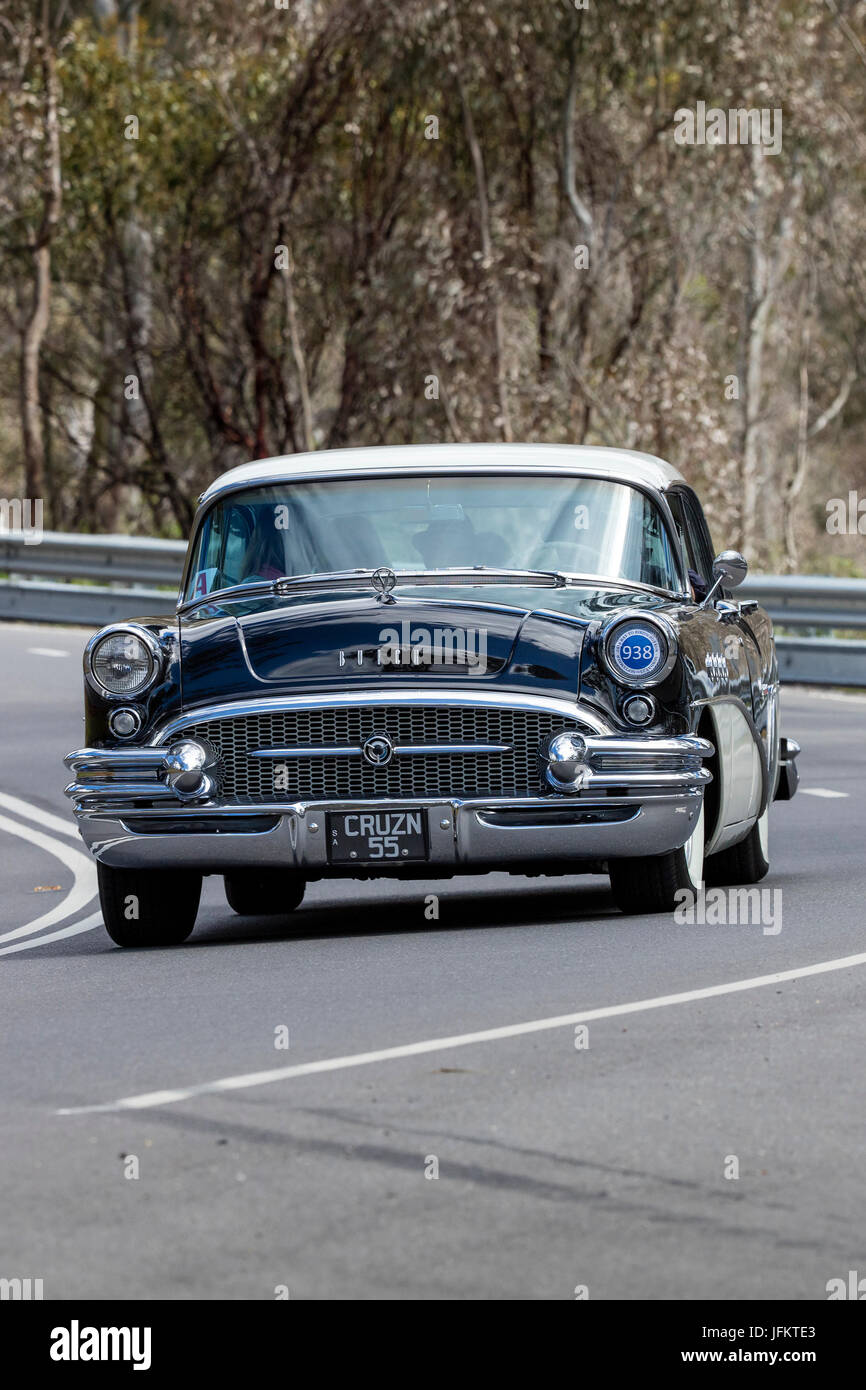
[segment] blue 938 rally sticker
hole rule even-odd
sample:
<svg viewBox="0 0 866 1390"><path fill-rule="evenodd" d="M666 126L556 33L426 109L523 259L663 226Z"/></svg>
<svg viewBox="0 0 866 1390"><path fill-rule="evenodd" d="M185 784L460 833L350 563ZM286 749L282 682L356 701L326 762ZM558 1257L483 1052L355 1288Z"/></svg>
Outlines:
<svg viewBox="0 0 866 1390"><path fill-rule="evenodd" d="M613 657L616 664L628 674L638 676L648 674L662 664L664 657L659 637L652 629L636 625L630 625L617 635L613 648Z"/></svg>

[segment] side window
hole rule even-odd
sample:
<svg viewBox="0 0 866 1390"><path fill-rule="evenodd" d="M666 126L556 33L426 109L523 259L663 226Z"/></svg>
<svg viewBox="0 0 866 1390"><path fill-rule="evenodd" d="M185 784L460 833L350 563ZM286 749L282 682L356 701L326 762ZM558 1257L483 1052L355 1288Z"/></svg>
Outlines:
<svg viewBox="0 0 866 1390"><path fill-rule="evenodd" d="M229 515L221 566L225 584L233 584L241 581L244 576L244 560L253 529L253 525L247 509L232 508Z"/></svg>
<svg viewBox="0 0 866 1390"><path fill-rule="evenodd" d="M644 550L644 581L661 588L670 588L677 573L677 566L672 550L670 537L661 514L656 506L645 497L643 534Z"/></svg>
<svg viewBox="0 0 866 1390"><path fill-rule="evenodd" d="M220 586L219 576L223 542L223 514L221 508L217 507L212 509L203 523L199 538L188 585L187 598L202 598Z"/></svg>
<svg viewBox="0 0 866 1390"><path fill-rule="evenodd" d="M200 556L200 562L201 568L218 567L221 557L223 537L222 530L223 515L221 508L214 508L209 514L204 524L205 531Z"/></svg>
<svg viewBox="0 0 866 1390"><path fill-rule="evenodd" d="M682 497L686 521L687 540L695 562L693 566L708 586L712 585L713 579L712 573L714 552L709 531L698 499L693 493L683 492Z"/></svg>
<svg viewBox="0 0 866 1390"><path fill-rule="evenodd" d="M671 492L667 498L674 519L684 558L684 562L688 568L699 571L693 553L687 528L682 498L679 493Z"/></svg>

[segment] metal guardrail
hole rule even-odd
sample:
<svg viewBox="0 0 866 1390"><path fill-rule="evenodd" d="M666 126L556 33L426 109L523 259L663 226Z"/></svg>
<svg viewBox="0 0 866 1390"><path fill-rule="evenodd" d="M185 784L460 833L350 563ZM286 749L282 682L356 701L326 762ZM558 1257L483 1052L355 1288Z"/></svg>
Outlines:
<svg viewBox="0 0 866 1390"><path fill-rule="evenodd" d="M42 577L97 580L109 584L118 581L126 581L139 585L178 585L186 549L184 541L147 539L121 535L96 536L45 531L37 544L27 544L27 535L0 533L0 572L11 571L21 575L38 575Z"/></svg>
<svg viewBox="0 0 866 1390"><path fill-rule="evenodd" d="M93 536L48 532L34 545L32 535L0 534L0 573L9 577L0 579L0 620L77 624L93 628L135 616L160 616L173 614L186 546L184 542L120 536ZM810 576L757 575L748 578L737 594L760 601L781 629L795 629L777 636L780 670L784 682L866 688L866 640L850 640L830 635L839 631L866 631L866 580Z"/></svg>
<svg viewBox="0 0 866 1390"><path fill-rule="evenodd" d="M29 532L0 532L0 573L9 577L0 579L0 618L23 623L74 623L95 628L136 616L160 617L174 612L186 548L186 541L155 541L133 535L72 535L62 531L43 531L38 543Z"/></svg>
<svg viewBox="0 0 866 1390"><path fill-rule="evenodd" d="M159 540L118 535L100 536L45 532L35 545L32 536L0 533L0 573L10 576L0 580L0 620L78 624L95 628L134 616L164 616L174 612L186 546L184 541Z"/></svg>
<svg viewBox="0 0 866 1390"><path fill-rule="evenodd" d="M737 596L756 598L780 626L866 630L866 579L835 578L826 576L774 575L749 576L737 592Z"/></svg>
<svg viewBox="0 0 866 1390"><path fill-rule="evenodd" d="M779 636L776 640L781 681L787 684L797 684L862 688L866 687L866 641Z"/></svg>
<svg viewBox="0 0 866 1390"><path fill-rule="evenodd" d="M866 641L819 634L866 630L866 580L824 576L776 575L756 575L748 578L737 592L738 597L757 599L770 614L777 628L776 641L781 679L785 683L866 688ZM787 629L794 629L797 635L789 635Z"/></svg>

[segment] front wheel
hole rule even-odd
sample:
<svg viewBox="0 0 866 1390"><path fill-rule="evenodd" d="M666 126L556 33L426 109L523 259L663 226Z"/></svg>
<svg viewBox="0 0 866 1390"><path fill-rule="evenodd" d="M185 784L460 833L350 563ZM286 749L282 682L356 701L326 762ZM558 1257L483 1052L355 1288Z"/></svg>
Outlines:
<svg viewBox="0 0 866 1390"><path fill-rule="evenodd" d="M702 883L704 856L704 811L702 806L694 831L683 847L661 855L609 861L608 867L613 895L618 908L627 915L672 912L683 899L676 897L684 891L697 895Z"/></svg>
<svg viewBox="0 0 866 1390"><path fill-rule="evenodd" d="M718 854L710 856L706 862L706 882L714 886L740 885L757 883L765 877L769 870L769 806L752 827L745 839Z"/></svg>
<svg viewBox="0 0 866 1390"><path fill-rule="evenodd" d="M105 925L109 935L116 944L126 947L153 947L179 944L188 938L194 928L202 886L202 874L183 870L143 870L114 868L99 862L97 866L99 897Z"/></svg>

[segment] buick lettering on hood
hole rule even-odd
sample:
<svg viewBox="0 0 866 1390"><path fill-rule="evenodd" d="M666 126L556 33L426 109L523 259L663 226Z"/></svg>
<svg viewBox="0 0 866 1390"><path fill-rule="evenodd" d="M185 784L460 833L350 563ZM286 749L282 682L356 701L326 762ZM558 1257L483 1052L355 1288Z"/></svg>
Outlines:
<svg viewBox="0 0 866 1390"><path fill-rule="evenodd" d="M672 912L683 889L760 881L769 868L769 806L797 790L796 745L780 734L778 666L770 618L754 601L734 599L747 564L734 550L715 555L698 497L675 468L649 455L611 449L537 445L450 445L368 448L292 456L241 465L216 480L199 500L175 617L115 623L92 636L84 654L86 746L66 758L73 780L67 788L83 838L97 861L101 908L110 938L122 946L179 944L193 931L204 875L222 876L229 906L241 915L285 914L299 907L309 881L389 875L428 880L497 871L536 875L607 874L622 912Z"/></svg>

